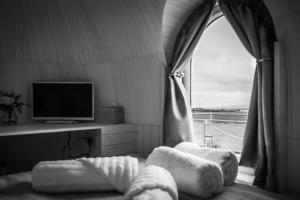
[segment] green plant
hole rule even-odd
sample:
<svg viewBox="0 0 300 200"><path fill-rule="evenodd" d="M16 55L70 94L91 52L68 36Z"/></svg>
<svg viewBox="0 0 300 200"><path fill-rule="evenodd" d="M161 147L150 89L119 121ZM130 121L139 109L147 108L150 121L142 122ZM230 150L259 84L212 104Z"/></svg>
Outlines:
<svg viewBox="0 0 300 200"><path fill-rule="evenodd" d="M222 147L218 144L214 144L213 143L212 148L220 148Z"/></svg>
<svg viewBox="0 0 300 200"><path fill-rule="evenodd" d="M4 112L7 115L5 115L3 120L2 120L4 124L13 124L17 122L17 118L18 118L16 111L17 112L20 114L22 114L22 109L24 106L28 106L30 105L26 104L23 102L21 100L22 95L18 95L14 94L14 91L9 92L7 91L0 91L0 110Z"/></svg>

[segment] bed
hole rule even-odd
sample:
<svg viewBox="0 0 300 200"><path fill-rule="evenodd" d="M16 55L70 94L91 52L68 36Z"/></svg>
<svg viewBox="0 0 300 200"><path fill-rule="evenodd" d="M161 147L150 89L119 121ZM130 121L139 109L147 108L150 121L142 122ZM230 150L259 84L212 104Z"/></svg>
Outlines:
<svg viewBox="0 0 300 200"><path fill-rule="evenodd" d="M23 173L18 173L4 176L0 177L0 199L7 200L19 199L30 200L52 200L67 199L98 200L119 200L123 199L123 194L116 192L87 193L57 194L44 194L38 193L32 190L31 183L31 172L21 172ZM216 200L251 200L262 199L267 200L276 199L280 200L289 198L257 188L250 185L250 183L253 177L246 169L240 168L238 176L233 186L225 187L221 194L211 199ZM193 200L200 199L183 193L179 193L179 200ZM144 166L144 162L140 159L139 164L141 168Z"/></svg>

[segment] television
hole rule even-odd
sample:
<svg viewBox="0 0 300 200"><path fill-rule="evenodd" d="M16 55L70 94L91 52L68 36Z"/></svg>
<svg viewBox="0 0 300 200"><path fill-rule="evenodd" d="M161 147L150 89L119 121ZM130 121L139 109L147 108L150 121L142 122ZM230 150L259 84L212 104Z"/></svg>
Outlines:
<svg viewBox="0 0 300 200"><path fill-rule="evenodd" d="M35 120L73 121L86 120L94 120L94 82L32 82L32 118Z"/></svg>

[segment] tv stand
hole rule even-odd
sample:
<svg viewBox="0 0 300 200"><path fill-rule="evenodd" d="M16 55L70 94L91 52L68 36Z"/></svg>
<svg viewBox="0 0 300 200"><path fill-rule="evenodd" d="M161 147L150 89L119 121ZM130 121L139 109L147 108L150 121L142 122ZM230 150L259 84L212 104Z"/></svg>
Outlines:
<svg viewBox="0 0 300 200"><path fill-rule="evenodd" d="M137 128L135 124L112 124L90 123L64 124L53 124L37 123L35 124L23 124L12 126L0 126L0 137L8 137L24 135L40 134L65 133L67 132L76 134L76 132L87 132L86 137L89 138L95 138L95 139L92 145L92 157L99 156L111 156L128 154L137 152ZM92 133L88 133L88 131L92 131Z"/></svg>
<svg viewBox="0 0 300 200"><path fill-rule="evenodd" d="M72 120L48 120L44 122L47 124L75 124L80 123L78 121Z"/></svg>

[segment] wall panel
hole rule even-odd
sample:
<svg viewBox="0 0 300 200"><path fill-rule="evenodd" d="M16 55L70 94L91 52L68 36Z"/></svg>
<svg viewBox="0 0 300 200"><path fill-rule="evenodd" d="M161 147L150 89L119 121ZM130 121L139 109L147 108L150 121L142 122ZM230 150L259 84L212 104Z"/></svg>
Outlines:
<svg viewBox="0 0 300 200"><path fill-rule="evenodd" d="M1 29L0 34L0 61L23 61L39 63L67 63L71 62L82 63L103 63L119 61L161 52L161 19L163 7L163 3L156 0L131 0L127 1L117 0L110 1L86 0L21 0L17 1L3 0L0 3L0 25Z"/></svg>
<svg viewBox="0 0 300 200"><path fill-rule="evenodd" d="M147 157L152 151L155 148L162 145L162 125L152 124L139 124L137 125L138 137L138 153L140 156Z"/></svg>

